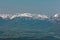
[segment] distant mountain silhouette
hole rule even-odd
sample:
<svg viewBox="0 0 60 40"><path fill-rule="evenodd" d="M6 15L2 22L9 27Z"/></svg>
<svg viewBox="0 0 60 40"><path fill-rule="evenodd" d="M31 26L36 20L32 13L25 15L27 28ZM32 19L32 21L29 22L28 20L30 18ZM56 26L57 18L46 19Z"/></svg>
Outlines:
<svg viewBox="0 0 60 40"><path fill-rule="evenodd" d="M39 16L39 18L37 18L33 16L32 18L31 15L29 13L30 17L24 16L21 14L22 16L19 16L17 17L16 15L14 18L11 19L8 15L6 18L2 18L2 17L0 17L0 38L12 38L13 37L13 38L19 38L19 37L32 37L37 39L37 38L41 38L42 40L46 39L47 40L47 37L50 40L51 39L52 40L52 39L54 40L54 39L57 39L58 40L57 38L53 37L57 35L59 37L60 37L60 20L59 19L60 17L53 16L51 18L42 18L44 15L42 17L40 17L41 15ZM48 35L50 35L49 37ZM25 14L24 14L25 15ZM56 18L55 18L56 17ZM56 18L57 18L57 19ZM42 38L43 38L43 39Z"/></svg>

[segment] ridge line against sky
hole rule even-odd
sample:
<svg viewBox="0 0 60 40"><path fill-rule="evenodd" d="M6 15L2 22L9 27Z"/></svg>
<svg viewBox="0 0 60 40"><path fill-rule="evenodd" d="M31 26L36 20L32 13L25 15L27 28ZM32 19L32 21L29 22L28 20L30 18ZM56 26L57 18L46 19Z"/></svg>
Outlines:
<svg viewBox="0 0 60 40"><path fill-rule="evenodd" d="M36 13L45 14L49 16L50 16L56 13L60 13L60 0L0 0L0 14L7 14L5 13L9 14L22 13L26 12L27 13Z"/></svg>

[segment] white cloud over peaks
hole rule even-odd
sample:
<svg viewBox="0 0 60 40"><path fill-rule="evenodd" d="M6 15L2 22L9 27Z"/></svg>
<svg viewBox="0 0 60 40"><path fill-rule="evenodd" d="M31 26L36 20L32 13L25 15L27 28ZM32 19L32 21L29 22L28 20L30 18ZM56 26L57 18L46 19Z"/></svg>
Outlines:
<svg viewBox="0 0 60 40"><path fill-rule="evenodd" d="M48 16L44 15L38 14L38 17L43 18L48 18Z"/></svg>
<svg viewBox="0 0 60 40"><path fill-rule="evenodd" d="M8 14L0 14L0 17L4 18L2 19L6 18L8 18L6 17L10 15Z"/></svg>
<svg viewBox="0 0 60 40"><path fill-rule="evenodd" d="M31 14L32 13L17 13L19 14L11 15L13 16L9 19L12 19L16 17L32 17Z"/></svg>
<svg viewBox="0 0 60 40"><path fill-rule="evenodd" d="M33 13L34 14L30 13L21 13L23 14L18 14L18 16L30 17L37 18L48 18L48 16L39 14Z"/></svg>
<svg viewBox="0 0 60 40"><path fill-rule="evenodd" d="M35 14L29 13L20 13L22 14L18 14L18 16L30 17L37 18L48 18L48 16L39 14L33 13Z"/></svg>
<svg viewBox="0 0 60 40"><path fill-rule="evenodd" d="M28 17L32 17L32 14L30 13L21 13L23 14L18 14L18 16L23 16Z"/></svg>
<svg viewBox="0 0 60 40"><path fill-rule="evenodd" d="M19 13L15 14L11 15L13 14L0 14L1 17L4 18L10 17L10 19L12 19L16 17L27 17L38 18L48 18L48 16L39 14L33 13L34 14L30 13Z"/></svg>

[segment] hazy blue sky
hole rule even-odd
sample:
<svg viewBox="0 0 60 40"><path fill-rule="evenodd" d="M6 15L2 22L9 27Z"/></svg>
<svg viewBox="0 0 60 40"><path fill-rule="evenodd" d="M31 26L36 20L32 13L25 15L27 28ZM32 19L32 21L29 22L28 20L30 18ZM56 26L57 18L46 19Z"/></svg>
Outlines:
<svg viewBox="0 0 60 40"><path fill-rule="evenodd" d="M39 13L49 15L53 15L55 13L60 12L60 0L0 0L0 13L12 13L10 14L19 13L25 12L32 13Z"/></svg>

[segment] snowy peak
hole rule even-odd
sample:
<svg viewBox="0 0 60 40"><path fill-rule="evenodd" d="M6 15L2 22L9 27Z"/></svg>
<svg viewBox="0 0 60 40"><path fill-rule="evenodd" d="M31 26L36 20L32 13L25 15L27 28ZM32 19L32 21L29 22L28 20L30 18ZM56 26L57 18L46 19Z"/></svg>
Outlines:
<svg viewBox="0 0 60 40"><path fill-rule="evenodd" d="M54 14L56 15L52 16L56 18L60 17L59 15L60 15L60 14Z"/></svg>
<svg viewBox="0 0 60 40"><path fill-rule="evenodd" d="M58 14L56 14L52 17L58 17Z"/></svg>
<svg viewBox="0 0 60 40"><path fill-rule="evenodd" d="M60 13L56 13L53 17L52 15L52 19L56 20L60 20Z"/></svg>
<svg viewBox="0 0 60 40"><path fill-rule="evenodd" d="M60 13L56 13L56 14L52 16L49 20L49 21L53 23L57 23L58 24L59 23L60 25Z"/></svg>

